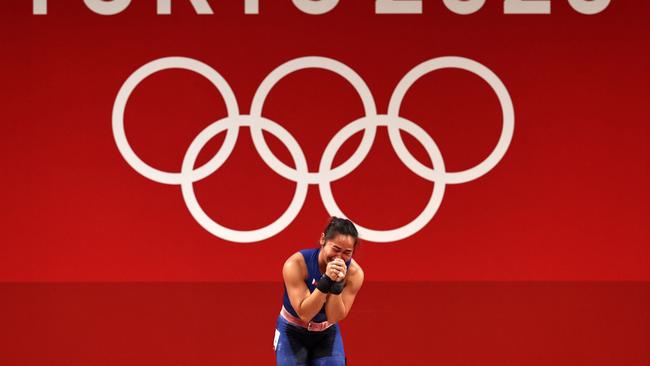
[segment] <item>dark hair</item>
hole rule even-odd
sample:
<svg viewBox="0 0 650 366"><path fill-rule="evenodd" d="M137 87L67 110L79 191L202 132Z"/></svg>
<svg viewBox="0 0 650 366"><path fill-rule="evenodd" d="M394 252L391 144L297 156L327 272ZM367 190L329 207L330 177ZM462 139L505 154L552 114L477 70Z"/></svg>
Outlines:
<svg viewBox="0 0 650 366"><path fill-rule="evenodd" d="M348 235L354 238L354 245L355 249L359 242L358 233L356 228L352 222L348 219L335 217L333 215L328 223L323 232L325 240L333 239L337 235Z"/></svg>

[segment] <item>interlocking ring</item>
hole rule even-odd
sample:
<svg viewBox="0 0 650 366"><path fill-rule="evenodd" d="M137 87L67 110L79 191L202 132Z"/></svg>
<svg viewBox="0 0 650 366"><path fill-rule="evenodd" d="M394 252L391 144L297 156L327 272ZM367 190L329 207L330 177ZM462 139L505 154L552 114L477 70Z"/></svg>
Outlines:
<svg viewBox="0 0 650 366"><path fill-rule="evenodd" d="M250 115L241 115L233 91L225 80L216 70L197 60L184 57L165 57L145 64L129 76L118 92L113 108L112 123L114 137L119 151L130 166L146 178L160 183L180 185L183 197L190 213L203 228L215 236L237 243L257 242L271 237L283 231L295 218L304 204L309 184L317 184L324 205L330 215L347 217L336 204L331 188L331 182L341 179L358 167L370 151L378 127L387 127L391 144L397 155L408 168L422 178L434 183L430 199L423 211L411 222L399 228L387 230L373 230L357 223L360 237L371 242L391 242L403 239L419 231L433 218L442 201L446 184L464 183L479 178L496 166L508 149L514 130L514 108L506 87L491 70L476 61L460 57L438 57L422 63L408 72L398 84L390 100L387 115L378 115L373 97L367 85L357 73L345 64L330 58L312 56L299 58L287 62L273 70L261 83L253 98ZM458 68L475 74L487 82L497 95L503 113L503 125L501 135L494 149L485 160L473 167L459 172L446 172L442 154L429 134L417 124L398 115L404 96L412 84L427 73L446 68ZM148 165L137 156L129 144L124 129L124 110L131 94L140 82L154 73L173 68L188 70L204 76L219 90L226 104L227 116L210 124L193 140L185 154L180 172L165 172ZM264 103L267 96L276 83L291 73L308 68L319 68L338 74L349 82L359 94L366 114L353 121L337 132L325 149L317 172L309 172L305 156L300 146L290 133L280 125L262 115ZM233 151L240 127L248 127L255 147L265 163L279 175L297 184L295 193L289 206L277 220L262 228L244 231L224 227L209 217L201 207L194 193L193 184L218 170ZM434 167L426 167L411 155L400 136L400 130L410 133L425 149ZM296 167L292 168L280 161L270 150L261 131L266 131L276 136L288 149ZM210 140L223 131L227 131L224 143L214 157L202 166L195 169L194 165L200 152ZM332 168L334 158L342 145L353 135L363 129L362 141L350 158L339 166Z"/></svg>

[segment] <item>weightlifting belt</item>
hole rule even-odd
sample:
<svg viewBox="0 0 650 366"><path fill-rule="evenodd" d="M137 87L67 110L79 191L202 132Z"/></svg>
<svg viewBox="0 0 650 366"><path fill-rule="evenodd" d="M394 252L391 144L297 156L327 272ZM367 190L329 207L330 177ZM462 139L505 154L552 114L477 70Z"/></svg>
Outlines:
<svg viewBox="0 0 650 366"><path fill-rule="evenodd" d="M319 322L306 322L297 317L294 316L286 310L283 305L280 315L289 323L306 329L309 331L319 332L323 331L327 329L331 326L336 323L330 323L326 321L318 323Z"/></svg>

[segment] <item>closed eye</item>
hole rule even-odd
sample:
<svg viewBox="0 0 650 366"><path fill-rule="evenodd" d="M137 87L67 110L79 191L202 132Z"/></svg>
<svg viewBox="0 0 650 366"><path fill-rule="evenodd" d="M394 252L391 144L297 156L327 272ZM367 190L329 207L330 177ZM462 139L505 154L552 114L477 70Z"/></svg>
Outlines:
<svg viewBox="0 0 650 366"><path fill-rule="evenodd" d="M337 246L333 246L333 249L337 252L341 252L342 250L343 249ZM344 254L348 255L352 254L352 251L350 250L346 250L345 249Z"/></svg>

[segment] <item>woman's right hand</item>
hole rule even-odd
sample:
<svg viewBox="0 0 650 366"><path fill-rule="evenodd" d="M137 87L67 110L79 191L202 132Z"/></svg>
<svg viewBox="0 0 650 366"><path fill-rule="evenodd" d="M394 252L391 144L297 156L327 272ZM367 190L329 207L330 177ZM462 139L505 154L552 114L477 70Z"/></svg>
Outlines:
<svg viewBox="0 0 650 366"><path fill-rule="evenodd" d="M347 270L345 263L342 259L337 258L327 264L326 270L325 274L332 280L336 282L342 281L345 277Z"/></svg>

